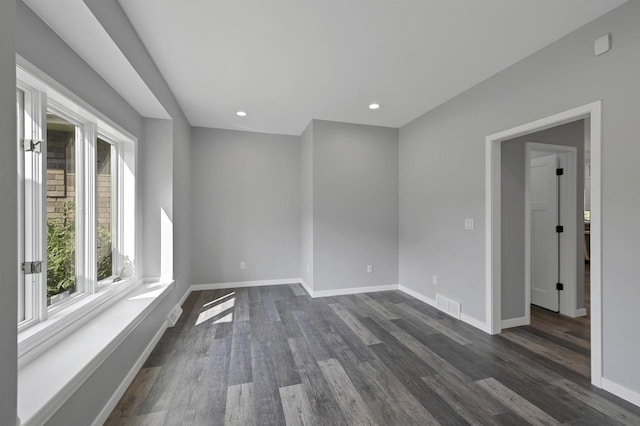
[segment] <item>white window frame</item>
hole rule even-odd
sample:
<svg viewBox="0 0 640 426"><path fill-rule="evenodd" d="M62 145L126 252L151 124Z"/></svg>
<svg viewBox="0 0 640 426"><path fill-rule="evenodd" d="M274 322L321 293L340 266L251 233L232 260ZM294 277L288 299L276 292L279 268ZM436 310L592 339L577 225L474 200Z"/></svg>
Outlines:
<svg viewBox="0 0 640 426"><path fill-rule="evenodd" d="M97 282L97 287L100 288L121 281L124 277L124 259L118 254L124 252L123 241L123 226L118 226L124 222L124 213L123 209L124 203L123 196L125 188L123 186L123 166L124 160L121 147L114 137L107 132L99 129L98 134L98 138L111 145L111 166L112 188L111 200L112 220L111 226L112 250L112 274L108 277ZM98 176L94 171L94 177Z"/></svg>
<svg viewBox="0 0 640 426"><path fill-rule="evenodd" d="M17 56L17 90L24 92L23 111L27 111L22 138L42 141L42 152L46 154L46 112L49 111L77 125L76 144L76 259L77 291L66 299L47 307L46 274L47 245L46 240L46 176L42 176L46 168L46 155L40 155L40 185L45 184L40 190L41 197L34 223L39 224L42 244L39 248L43 271L33 292L31 316L18 324L18 353L20 366L28 362L116 301L140 282L135 265L135 236L136 138L19 56ZM112 145L112 242L114 274L101 282L97 282L97 222L96 147L98 137ZM22 182L25 178L23 167L19 165L19 229L24 229L24 210ZM20 265L25 261L24 246L18 245ZM21 160L22 152L18 151L17 160ZM21 280L26 275L20 273ZM22 282L22 288L28 288Z"/></svg>

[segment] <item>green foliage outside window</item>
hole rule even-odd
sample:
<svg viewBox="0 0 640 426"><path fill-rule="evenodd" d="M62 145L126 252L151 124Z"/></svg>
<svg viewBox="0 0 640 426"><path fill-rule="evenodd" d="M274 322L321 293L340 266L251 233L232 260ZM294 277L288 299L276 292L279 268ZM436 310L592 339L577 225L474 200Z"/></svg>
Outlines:
<svg viewBox="0 0 640 426"><path fill-rule="evenodd" d="M75 226L75 206L73 202L65 202L63 212L61 218L47 220L47 229L48 233L47 246L47 297L49 298L66 291L73 292L76 288L75 259L76 239Z"/></svg>
<svg viewBox="0 0 640 426"><path fill-rule="evenodd" d="M75 269L76 252L75 206L74 202L65 202L62 217L48 220L47 225L48 236L47 245L47 298L68 291L72 294L76 289L77 281ZM98 281L107 278L113 275L111 234L110 230L98 225L97 230L98 263L97 268Z"/></svg>

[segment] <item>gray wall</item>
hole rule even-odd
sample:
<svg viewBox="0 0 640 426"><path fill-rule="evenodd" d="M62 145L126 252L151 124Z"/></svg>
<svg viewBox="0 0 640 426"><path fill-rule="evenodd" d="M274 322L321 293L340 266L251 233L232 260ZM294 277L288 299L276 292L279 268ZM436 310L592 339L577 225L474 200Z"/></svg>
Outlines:
<svg viewBox="0 0 640 426"><path fill-rule="evenodd" d="M140 192L141 198L143 219L141 223L143 231L142 275L146 277L162 277L163 271L173 270L173 264L163 266L161 262L162 246L161 231L163 211L172 222L174 217L173 212L173 151L172 122L168 120L143 118L142 140L138 151L140 168L139 177L139 186L144 189ZM172 273L165 274L164 278L172 278Z"/></svg>
<svg viewBox="0 0 640 426"><path fill-rule="evenodd" d="M0 331L0 391L0 425L15 425L16 414L17 374L17 330L16 326L17 316L17 250L17 234L16 229L17 217L16 202L5 202L0 204L0 267L2 272L0 280ZM14 43L15 1L1 1L0 6L0 129L3 129L0 135L0 197L4 200L15 200L17 195L16 131L15 80L15 48Z"/></svg>
<svg viewBox="0 0 640 426"><path fill-rule="evenodd" d="M173 166L178 170L190 170L190 125L166 82L129 21L117 0L83 0L136 71L169 114L173 123ZM174 276L177 286L175 295L171 296L176 303L187 290L192 282L191 270L189 266L191 257L189 239L191 232L189 221L191 214L191 205L188 201L191 193L191 184L188 173L174 173L172 179L173 196L174 254Z"/></svg>
<svg viewBox="0 0 640 426"><path fill-rule="evenodd" d="M313 223L314 291L394 284L398 284L398 129L315 120L313 124ZM373 273L368 274L365 267L369 264L373 265Z"/></svg>
<svg viewBox="0 0 640 426"><path fill-rule="evenodd" d="M218 283L300 277L300 154L299 137L201 128L193 128L191 177L193 185L193 203L192 224L193 228L192 267L195 284ZM246 261L246 270L239 270L240 261Z"/></svg>
<svg viewBox="0 0 640 426"><path fill-rule="evenodd" d="M187 171L191 170L191 126L184 118L173 119L173 181L172 185L173 191L174 259L174 275L178 288L176 298L181 297L188 289L192 283L191 267L191 175Z"/></svg>
<svg viewBox="0 0 640 426"><path fill-rule="evenodd" d="M640 375L629 373L638 371L637 361L640 357L640 344L628 337L636 335L640 290L637 284L637 260L640 256L640 229L637 225L637 212L640 207L640 170L637 166L640 150L637 100L640 96L640 24L640 2L629 2L402 127L400 135L400 283L429 297L434 297L437 288L430 283L431 274L440 274L443 289L462 302L462 311L482 322L485 318L485 231L484 227L485 187L484 153L486 136L524 123L598 100L603 99L603 225L603 372L603 377L640 393ZM594 57L593 40L610 32L613 40L612 50L601 56ZM476 218L476 231L463 231L463 220L466 216Z"/></svg>
<svg viewBox="0 0 640 426"><path fill-rule="evenodd" d="M300 164L301 182L300 191L301 209L300 214L301 222L300 271L302 280L313 289L313 120L307 127L300 138Z"/></svg>
<svg viewBox="0 0 640 426"><path fill-rule="evenodd" d="M524 289L525 247L524 235L525 227L525 142L533 142L574 147L577 147L577 185L576 189L577 207L575 214L577 222L576 249L577 256L576 265L577 307L584 307L584 272L585 268L583 250L584 241L583 214L584 180L584 120L578 121L502 142L501 147L502 160L501 191L502 214L501 218L502 270L501 284L502 296L502 320L523 317L525 313L525 293Z"/></svg>

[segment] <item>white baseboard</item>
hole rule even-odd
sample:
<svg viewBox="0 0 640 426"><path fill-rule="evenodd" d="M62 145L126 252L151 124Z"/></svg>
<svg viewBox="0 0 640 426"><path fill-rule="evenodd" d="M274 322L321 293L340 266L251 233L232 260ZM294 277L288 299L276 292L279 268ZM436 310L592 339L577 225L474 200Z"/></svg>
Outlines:
<svg viewBox="0 0 640 426"><path fill-rule="evenodd" d="M605 378L602 378L602 389L603 389L633 404L640 407L640 393L634 391L616 383Z"/></svg>
<svg viewBox="0 0 640 426"><path fill-rule="evenodd" d="M525 326L530 324L530 319L525 316L526 317L521 317L504 320L501 321L501 328L504 329L516 327Z"/></svg>
<svg viewBox="0 0 640 426"><path fill-rule="evenodd" d="M437 309L436 301L424 295L413 290L402 285L399 285L399 290L433 307Z"/></svg>
<svg viewBox="0 0 640 426"><path fill-rule="evenodd" d="M481 321L462 312L461 316L461 320L475 328L476 328L488 334L491 334L490 328L488 326L485 321Z"/></svg>
<svg viewBox="0 0 640 426"><path fill-rule="evenodd" d="M313 291L312 287L301 278L300 277L299 282L301 285L303 287L310 297L314 297L313 295Z"/></svg>
<svg viewBox="0 0 640 426"><path fill-rule="evenodd" d="M181 298L178 303L178 306L182 307L187 298L191 293L193 291L192 288L194 286L189 286L191 287L188 287L184 294Z"/></svg>
<svg viewBox="0 0 640 426"><path fill-rule="evenodd" d="M164 321L162 325L133 366L127 375L98 415L92 424L92 426L102 426L105 422L132 382L140 370L166 330L168 326L167 321Z"/></svg>
<svg viewBox="0 0 640 426"><path fill-rule="evenodd" d="M403 292L439 310L439 309L435 300L402 285L398 285L398 289ZM479 329L484 332L490 334L489 328L486 323L468 315L464 313L461 314L460 320L470 325L475 328Z"/></svg>
<svg viewBox="0 0 640 426"><path fill-rule="evenodd" d="M358 287L339 289L332 290L312 291L312 298L325 297L364 293L395 290L399 288L398 284L392 284L390 285L371 286L365 287Z"/></svg>
<svg viewBox="0 0 640 426"><path fill-rule="evenodd" d="M573 318L582 317L587 315L587 309L585 308L577 308L574 312Z"/></svg>
<svg viewBox="0 0 640 426"><path fill-rule="evenodd" d="M296 284L300 283L300 278L282 278L284 279L261 280L249 281L206 284L196 284L191 286L189 291L195 291L210 290L234 288L255 287L262 286L281 285Z"/></svg>

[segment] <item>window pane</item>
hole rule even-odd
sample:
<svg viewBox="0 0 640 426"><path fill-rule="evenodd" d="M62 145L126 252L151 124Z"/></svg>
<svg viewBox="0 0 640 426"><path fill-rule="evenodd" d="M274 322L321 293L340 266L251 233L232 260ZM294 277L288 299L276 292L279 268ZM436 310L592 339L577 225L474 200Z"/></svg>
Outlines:
<svg viewBox="0 0 640 426"><path fill-rule="evenodd" d="M97 144L97 165L96 169L97 173L96 179L97 185L96 213L97 221L97 276L98 282L113 276L113 249L112 238L113 188L112 165L112 145L104 140L98 139Z"/></svg>
<svg viewBox="0 0 640 426"><path fill-rule="evenodd" d="M47 112L47 168L46 172L47 184L47 293L48 306L62 300L76 291L77 282L76 271L76 164L76 126L63 118Z"/></svg>

